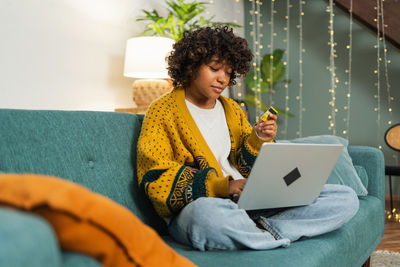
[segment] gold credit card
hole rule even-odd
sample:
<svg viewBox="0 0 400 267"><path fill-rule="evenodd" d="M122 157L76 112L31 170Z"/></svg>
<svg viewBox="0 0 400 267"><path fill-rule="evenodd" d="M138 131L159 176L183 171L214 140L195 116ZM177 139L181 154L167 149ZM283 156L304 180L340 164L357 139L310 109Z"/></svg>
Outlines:
<svg viewBox="0 0 400 267"><path fill-rule="evenodd" d="M263 121L267 121L269 118L268 119L269 114L272 114L277 115L278 113L278 111L274 108L272 106L261 116L261 120Z"/></svg>

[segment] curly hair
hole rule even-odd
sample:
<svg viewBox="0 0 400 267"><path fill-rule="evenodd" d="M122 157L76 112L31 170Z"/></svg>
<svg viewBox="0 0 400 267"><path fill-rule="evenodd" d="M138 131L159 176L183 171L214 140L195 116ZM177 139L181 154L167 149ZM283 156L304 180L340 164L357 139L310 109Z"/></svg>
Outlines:
<svg viewBox="0 0 400 267"><path fill-rule="evenodd" d="M232 70L228 87L236 84L235 78L238 76L244 76L250 69L250 63L253 57L251 50L249 49L247 41L241 37L235 36L232 29L227 26L218 26L213 28L209 27L200 28L192 32L186 31L181 39L173 45L173 49L167 58L169 75L172 79L174 87L187 88L196 77L199 67L203 64L208 64L214 56L220 63L225 62Z"/></svg>

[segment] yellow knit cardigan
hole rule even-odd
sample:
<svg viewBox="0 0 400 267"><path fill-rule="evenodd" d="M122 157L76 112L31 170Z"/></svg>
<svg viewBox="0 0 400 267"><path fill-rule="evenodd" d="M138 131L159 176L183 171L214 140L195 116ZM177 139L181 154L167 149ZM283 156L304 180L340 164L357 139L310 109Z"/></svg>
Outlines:
<svg viewBox="0 0 400 267"><path fill-rule="evenodd" d="M167 218L176 214L187 204L200 197L229 197L229 177L224 177L219 165L190 114L185 102L185 91L181 89L175 89L151 104L144 119L137 147L137 171L139 184L151 201L159 216ZM254 128L250 126L242 110L236 102L228 98L219 96L224 108L231 139L231 151L229 157L230 162L236 167L243 176L247 177L263 142L256 135Z"/></svg>

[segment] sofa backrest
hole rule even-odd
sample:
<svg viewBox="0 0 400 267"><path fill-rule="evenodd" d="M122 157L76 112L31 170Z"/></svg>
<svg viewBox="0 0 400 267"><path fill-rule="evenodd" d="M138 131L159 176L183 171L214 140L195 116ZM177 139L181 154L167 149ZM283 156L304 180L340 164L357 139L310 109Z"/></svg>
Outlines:
<svg viewBox="0 0 400 267"><path fill-rule="evenodd" d="M133 211L142 221L154 228L161 234L166 234L166 226L164 222L155 212L149 201L138 187L136 176L136 147L141 127L143 116L122 113L81 111L41 111L0 109L0 172L9 173L30 173L51 175L63 178L80 184L95 192L102 194Z"/></svg>

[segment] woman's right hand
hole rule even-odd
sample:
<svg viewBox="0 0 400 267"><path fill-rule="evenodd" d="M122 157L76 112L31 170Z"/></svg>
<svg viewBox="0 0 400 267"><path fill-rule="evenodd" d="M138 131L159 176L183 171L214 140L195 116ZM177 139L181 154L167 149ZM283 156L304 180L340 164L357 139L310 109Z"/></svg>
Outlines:
<svg viewBox="0 0 400 267"><path fill-rule="evenodd" d="M229 193L231 196L236 195L240 196L245 185L247 181L247 179L243 179L233 180L233 179L229 181Z"/></svg>

